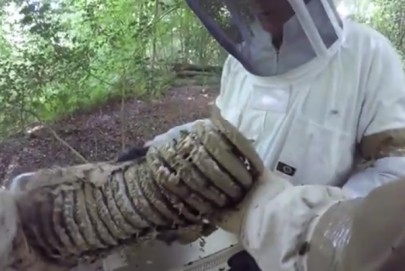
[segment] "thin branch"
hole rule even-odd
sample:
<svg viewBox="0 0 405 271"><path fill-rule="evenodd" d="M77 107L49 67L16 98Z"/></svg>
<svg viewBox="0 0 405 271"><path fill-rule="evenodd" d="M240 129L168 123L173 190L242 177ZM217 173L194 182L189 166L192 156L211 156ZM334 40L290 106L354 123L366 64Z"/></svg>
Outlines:
<svg viewBox="0 0 405 271"><path fill-rule="evenodd" d="M88 163L89 161L81 154L66 141L60 137L54 129L48 125L43 121L41 119L36 113L31 110L25 109L24 110L24 111L30 114L40 122L41 124L42 125L50 131L50 132L56 139L58 141L63 145L67 147L72 153L84 163Z"/></svg>
<svg viewBox="0 0 405 271"><path fill-rule="evenodd" d="M43 123L44 127L48 128L51 133L58 141L64 145L69 149L71 150L73 154L77 156L83 163L88 163L88 160L75 149L67 142L58 135L54 129L47 125L44 125Z"/></svg>
<svg viewBox="0 0 405 271"><path fill-rule="evenodd" d="M114 85L99 77L95 75L90 71L88 71L88 75L94 78L107 85L113 87Z"/></svg>
<svg viewBox="0 0 405 271"><path fill-rule="evenodd" d="M126 119L125 100L125 96L127 85L127 81L125 77L126 77L126 72L124 72L124 79L123 84L119 87L121 87L121 106L120 110L121 124L121 147L122 151L124 151L126 147L126 138L127 124Z"/></svg>

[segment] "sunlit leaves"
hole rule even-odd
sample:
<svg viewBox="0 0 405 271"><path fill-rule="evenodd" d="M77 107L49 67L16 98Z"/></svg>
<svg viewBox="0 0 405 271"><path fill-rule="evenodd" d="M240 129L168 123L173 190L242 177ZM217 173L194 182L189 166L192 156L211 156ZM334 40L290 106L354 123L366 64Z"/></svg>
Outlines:
<svg viewBox="0 0 405 271"><path fill-rule="evenodd" d="M169 63L179 61L222 64L217 45L188 8L183 0L21 0L17 0L3 6L7 12L0 12L1 23L0 36L0 136L6 132L4 128L18 129L31 120L28 112L33 111L45 121L61 114L70 112L79 107L102 101L112 95L132 96L147 93L159 94L170 81L171 75L169 68Z"/></svg>
<svg viewBox="0 0 405 271"><path fill-rule="evenodd" d="M365 13L363 10L359 10L357 15L357 19L366 23L380 31L382 33L391 41L402 56L405 54L405 0L369 0L367 3L368 6L373 7L369 13Z"/></svg>

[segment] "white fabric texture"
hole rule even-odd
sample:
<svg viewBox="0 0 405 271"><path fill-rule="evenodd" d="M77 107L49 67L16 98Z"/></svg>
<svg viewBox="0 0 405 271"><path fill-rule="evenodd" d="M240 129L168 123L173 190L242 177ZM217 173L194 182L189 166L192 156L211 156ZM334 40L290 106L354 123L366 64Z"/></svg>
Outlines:
<svg viewBox="0 0 405 271"><path fill-rule="evenodd" d="M329 207L338 202L349 199L348 195L338 187L318 185L289 186L285 184L283 190L280 190L280 182L288 183L288 181L270 175L268 181L255 194L251 196L252 201L247 204L246 216L242 221L241 242L248 252L253 255L262 270L281 271L291 271L306 270L306 258L298 255L301 249L310 238L318 219L327 211ZM322 270L310 270L313 271L324 271ZM274 182L275 178L279 181Z"/></svg>
<svg viewBox="0 0 405 271"><path fill-rule="evenodd" d="M400 176L403 176L404 174L405 157L387 157L377 160L373 165L373 167L369 167L352 175L342 188L347 192L350 193L352 198L364 197L377 187L383 185L396 179Z"/></svg>
<svg viewBox="0 0 405 271"><path fill-rule="evenodd" d="M248 139L253 140L255 148L269 169L276 170L278 162L282 162L296 169L295 176L284 176L295 185L310 184L343 185L350 176L353 167L357 144L365 136L391 129L405 128L405 91L403 87L405 80L399 56L386 38L370 28L350 21L345 21L345 43L326 65L305 70L297 70L275 77L257 77L247 73L233 57L229 57L225 63L220 94L215 103L221 109L222 115L238 128ZM392 178L405 173L405 167L401 166L403 158L390 157L397 160L398 168ZM379 172L384 172L384 168L379 168ZM356 175L357 183L361 180Z"/></svg>
<svg viewBox="0 0 405 271"><path fill-rule="evenodd" d="M255 187L244 200L235 212L227 212L223 215L219 214L220 218L216 223L223 229L239 236L244 247L255 259L263 271L289 271L306 270L306 257L299 256L299 249L308 241L319 219L333 204L349 199L349 194L337 187L321 185L312 185L294 186L288 181L274 173L267 170ZM310 270L314 271L324 271L322 270Z"/></svg>
<svg viewBox="0 0 405 271"><path fill-rule="evenodd" d="M220 95L216 102L224 117L236 126L245 136L254 141L254 146L270 170L283 174L277 170L277 165L280 161L296 170L294 176L282 175L296 187L288 189L274 198L259 212L252 213L242 222L246 225L240 235L246 249L255 257L262 270L283 271L296 271L295 263L299 260L299 256L291 257L291 249L296 247L303 238L310 239L308 229L314 226L314 218L324 212L328 206L350 194L353 197L364 196L373 189L387 182L392 181L405 174L405 159L401 157L391 157L378 160L371 167L352 175L357 144L365 136L391 129L405 128L405 80L399 56L386 38L370 28L347 20L344 25L345 33L345 41L340 49L329 61L327 65L311 69L295 70L281 76L262 78L254 76L245 71L234 58L229 57L225 64ZM333 186L343 186L342 195ZM308 200L312 200L312 208L308 208ZM331 193L332 188L336 193Z"/></svg>
<svg viewBox="0 0 405 271"><path fill-rule="evenodd" d="M356 146L366 136L392 129L405 128L405 79L400 58L390 42L382 35L369 27L349 21L344 21L339 46L331 49L332 53L323 54L301 67L280 75L268 77L259 77L248 73L235 58L229 56L225 63L222 76L220 94L215 102L224 117L239 129L252 143L269 170L280 175L284 180L292 185L280 191L271 185L266 186L268 193L251 194L249 198L261 204L251 205L248 200L244 209L248 212L233 215L231 221L241 221L229 230L237 234L245 247L258 262L263 271L297 271L295 266L301 260L290 252L300 245L301 241L310 239L311 230L322 213L334 203L347 197L363 197L376 187L405 175L405 159L401 157L391 157L378 160L373 166L354 174ZM161 143L165 136L173 135L190 124L173 129L168 133L159 137ZM216 238L207 238L206 242L216 242ZM243 229L238 234L238 225ZM223 247L227 247L229 243L224 242Z"/></svg>

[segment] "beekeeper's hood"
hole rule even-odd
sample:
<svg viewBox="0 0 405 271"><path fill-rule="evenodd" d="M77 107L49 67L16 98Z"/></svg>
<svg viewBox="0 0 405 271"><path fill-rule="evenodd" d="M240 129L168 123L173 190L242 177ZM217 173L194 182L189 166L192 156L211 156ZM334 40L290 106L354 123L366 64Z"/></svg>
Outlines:
<svg viewBox="0 0 405 271"><path fill-rule="evenodd" d="M269 76L281 74L298 67L316 58L330 57L340 40L342 29L342 23L336 10L337 1L329 0L186 0L189 6L220 45L239 61L250 73L260 76ZM276 41L282 36L281 46L277 46Z"/></svg>

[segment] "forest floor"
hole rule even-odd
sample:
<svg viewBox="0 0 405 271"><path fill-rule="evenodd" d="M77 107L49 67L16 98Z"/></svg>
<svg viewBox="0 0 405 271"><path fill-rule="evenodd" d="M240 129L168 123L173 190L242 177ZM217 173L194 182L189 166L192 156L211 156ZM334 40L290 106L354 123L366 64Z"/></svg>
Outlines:
<svg viewBox="0 0 405 271"><path fill-rule="evenodd" d="M148 98L126 100L123 106L120 100L113 100L109 102L87 110L81 110L46 127L33 127L33 131L13 137L0 143L0 179L7 180L21 173L45 167L72 165L84 162L80 159L80 155L88 161L100 161L114 159L121 150L130 146L142 146L145 142L177 125L208 116L210 102L211 104L218 93L217 87L193 86L174 87L165 92L162 96L156 99Z"/></svg>

